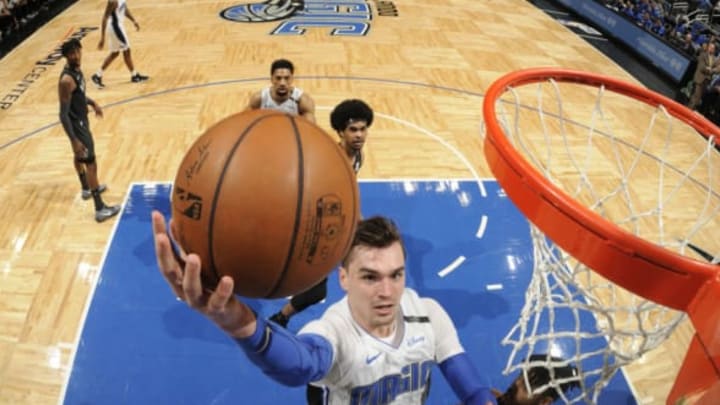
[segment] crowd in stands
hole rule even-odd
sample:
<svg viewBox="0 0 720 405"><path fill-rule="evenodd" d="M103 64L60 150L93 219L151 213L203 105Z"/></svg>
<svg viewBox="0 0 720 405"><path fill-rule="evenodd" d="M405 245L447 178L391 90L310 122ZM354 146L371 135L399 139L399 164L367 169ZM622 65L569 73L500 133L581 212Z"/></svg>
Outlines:
<svg viewBox="0 0 720 405"><path fill-rule="evenodd" d="M719 0L674 1L668 0L605 0L606 6L634 21L639 26L671 43L691 56L696 56L702 47L714 38L714 31L709 22L709 17L720 12L714 9Z"/></svg>
<svg viewBox="0 0 720 405"><path fill-rule="evenodd" d="M38 16L43 6L47 7L47 1L35 0L0 0L0 40L8 37L25 26L31 21Z"/></svg>
<svg viewBox="0 0 720 405"><path fill-rule="evenodd" d="M660 0L604 0L606 6L632 20L639 26L668 42L691 58L693 62L688 69L689 80L681 85L682 89L678 92L678 100L705 115L720 126L720 58L717 31L711 22L716 18L720 18L720 6L717 0L696 0L682 1ZM698 63L698 59L703 59L702 63Z"/></svg>
<svg viewBox="0 0 720 405"><path fill-rule="evenodd" d="M31 34L55 15L63 8L73 1L65 0L0 0L0 58L25 38Z"/></svg>

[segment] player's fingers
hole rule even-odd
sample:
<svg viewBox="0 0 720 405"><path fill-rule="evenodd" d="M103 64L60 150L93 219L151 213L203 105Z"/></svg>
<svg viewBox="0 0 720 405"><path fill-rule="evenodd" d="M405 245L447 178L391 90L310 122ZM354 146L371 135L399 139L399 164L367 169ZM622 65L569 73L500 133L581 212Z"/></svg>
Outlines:
<svg viewBox="0 0 720 405"><path fill-rule="evenodd" d="M156 258L159 268L164 277L168 282L175 293L179 298L184 299L184 294L182 288L182 272L180 267L174 257L170 246L170 242L165 231L165 223L163 215L157 211L153 211L152 216L152 223L154 236L155 240Z"/></svg>
<svg viewBox="0 0 720 405"><path fill-rule="evenodd" d="M182 286L182 272L177 264L172 257L169 241L165 234L156 235L155 241L156 255L159 270L168 283L176 296L181 299L184 299L184 292ZM167 259L169 254L171 259Z"/></svg>
<svg viewBox="0 0 720 405"><path fill-rule="evenodd" d="M184 271L182 286L185 295L185 299L189 305L195 308L201 309L202 305L203 291L200 275L201 266L200 259L197 255L193 254L188 255Z"/></svg>
<svg viewBox="0 0 720 405"><path fill-rule="evenodd" d="M177 241L175 237L177 233L175 222L170 218L168 229L168 233L170 240L172 244L173 250L176 255L176 257L182 264L186 260L187 254Z"/></svg>
<svg viewBox="0 0 720 405"><path fill-rule="evenodd" d="M153 230L154 235L162 234L166 233L166 225L164 216L157 210L153 210L151 214L152 218L152 222Z"/></svg>
<svg viewBox="0 0 720 405"><path fill-rule="evenodd" d="M233 290L234 284L232 278L224 275L218 284L215 290L211 295L208 301L208 312L212 315L221 315L228 307L228 302L233 296Z"/></svg>

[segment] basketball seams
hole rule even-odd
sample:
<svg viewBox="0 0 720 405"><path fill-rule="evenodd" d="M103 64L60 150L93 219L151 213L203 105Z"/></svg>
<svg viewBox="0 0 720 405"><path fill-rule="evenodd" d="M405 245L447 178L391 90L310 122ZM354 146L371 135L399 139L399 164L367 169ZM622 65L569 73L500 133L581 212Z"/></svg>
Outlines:
<svg viewBox="0 0 720 405"><path fill-rule="evenodd" d="M286 115L290 122L292 127L297 147L298 155L298 189L297 194L295 218L292 235L285 262L277 280L271 289L265 296L270 297L277 291L283 282L290 266L291 260L295 252L295 247L300 226L302 215L305 182L304 175L304 158L303 147L301 139L301 135L294 117Z"/></svg>
<svg viewBox="0 0 720 405"><path fill-rule="evenodd" d="M268 114L257 118L248 125L243 131L233 145L228 154L217 182L215 190L212 197L209 217L208 222L208 257L210 261L209 268L215 277L215 283L217 284L221 278L216 269L215 264L213 242L215 213L219 197L225 176L225 175L238 147L252 129L262 120L275 115L276 114Z"/></svg>

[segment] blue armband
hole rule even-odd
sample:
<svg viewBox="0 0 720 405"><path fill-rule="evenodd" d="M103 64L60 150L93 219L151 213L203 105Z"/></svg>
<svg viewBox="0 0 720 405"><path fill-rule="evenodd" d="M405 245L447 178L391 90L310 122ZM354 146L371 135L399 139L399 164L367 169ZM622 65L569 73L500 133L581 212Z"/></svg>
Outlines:
<svg viewBox="0 0 720 405"><path fill-rule="evenodd" d="M322 379L331 368L333 359L333 352L331 344L322 336L315 334L304 334L296 336L274 323L258 318L256 331L249 338L235 339L251 361L259 367L265 374L284 385L293 386L301 386Z"/></svg>
<svg viewBox="0 0 720 405"><path fill-rule="evenodd" d="M490 388L481 383L481 378L470 361L469 356L463 352L447 359L439 364L440 369L453 390L464 405L478 405L497 404L496 399Z"/></svg>

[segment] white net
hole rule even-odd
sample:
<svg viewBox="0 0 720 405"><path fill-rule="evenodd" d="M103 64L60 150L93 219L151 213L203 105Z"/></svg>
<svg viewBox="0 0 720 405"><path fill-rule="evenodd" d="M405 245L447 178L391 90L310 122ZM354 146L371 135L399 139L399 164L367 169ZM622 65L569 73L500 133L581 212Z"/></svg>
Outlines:
<svg viewBox="0 0 720 405"><path fill-rule="evenodd" d="M720 194L720 153L715 149L713 136L707 139L682 121L668 114L665 107L650 105L621 94L592 86L548 81L511 88L496 103L497 119L513 146L534 168L576 201L625 230L672 251L701 260L720 262ZM533 353L548 353L574 364L579 371L581 388L560 394L565 403L597 403L602 390L621 367L637 359L663 342L683 319L684 313L664 307L625 290L580 263L557 246L540 229L530 224L534 253L534 272L526 294L526 302L517 322L502 342L512 348L504 373L513 375L530 367L525 359ZM549 384L555 388L567 381L554 380ZM539 393L547 387L533 387Z"/></svg>

